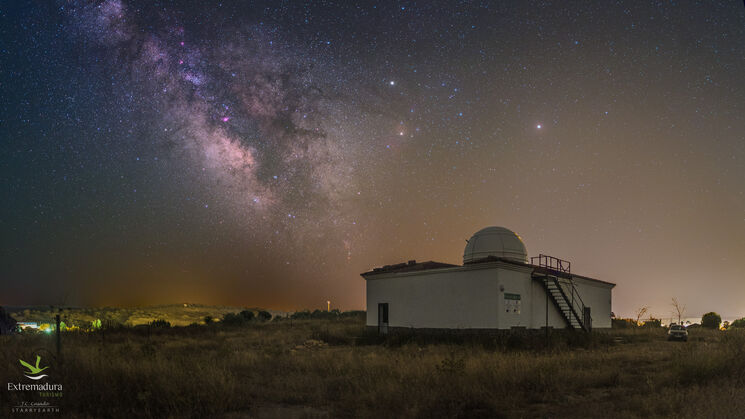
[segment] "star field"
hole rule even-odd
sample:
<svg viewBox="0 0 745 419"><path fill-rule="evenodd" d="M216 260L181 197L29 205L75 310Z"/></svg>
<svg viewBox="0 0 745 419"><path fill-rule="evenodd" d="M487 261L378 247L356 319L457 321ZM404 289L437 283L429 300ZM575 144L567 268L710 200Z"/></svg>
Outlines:
<svg viewBox="0 0 745 419"><path fill-rule="evenodd" d="M656 316L668 316L671 297L684 301L693 315L713 310L732 317L745 315L745 207L745 8L738 2L621 2L571 5L558 2L391 2L357 5L346 2L248 2L195 3L110 0L102 1L15 2L0 7L0 119L2 192L0 278L3 304L133 304L187 301L287 308L320 307L328 300L345 309L364 306L364 286L358 274L373 266L415 259L459 263L464 240L481 227L501 224L522 236L531 256L544 253L570 260L579 273L615 283L613 310L621 315L648 304Z"/></svg>

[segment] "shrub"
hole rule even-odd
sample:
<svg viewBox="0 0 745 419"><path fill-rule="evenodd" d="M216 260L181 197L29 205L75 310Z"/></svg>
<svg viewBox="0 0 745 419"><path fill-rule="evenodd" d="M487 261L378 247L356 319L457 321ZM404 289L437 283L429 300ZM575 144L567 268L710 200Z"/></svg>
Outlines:
<svg viewBox="0 0 745 419"><path fill-rule="evenodd" d="M366 318L366 311L360 310L353 310L351 311L346 311L341 313L340 317L343 318L352 318L360 320L365 320Z"/></svg>
<svg viewBox="0 0 745 419"><path fill-rule="evenodd" d="M316 309L311 314L311 318L316 319L330 319L337 318L339 313L338 309L331 310L333 311L328 311Z"/></svg>
<svg viewBox="0 0 745 419"><path fill-rule="evenodd" d="M714 312L710 312L703 315L701 324L703 328L718 329L722 321L720 315Z"/></svg>
<svg viewBox="0 0 745 419"><path fill-rule="evenodd" d="M742 318L738 319L737 319L733 321L730 325L730 328L745 328L745 317Z"/></svg>
<svg viewBox="0 0 745 419"><path fill-rule="evenodd" d="M659 319L653 319L653 318L648 320L643 323L642 327L649 328L658 328L662 327L661 320Z"/></svg>
<svg viewBox="0 0 745 419"><path fill-rule="evenodd" d="M222 322L223 324L228 325L242 325L247 320L242 315L235 313L226 313L223 317Z"/></svg>
<svg viewBox="0 0 745 419"><path fill-rule="evenodd" d="M297 320L306 319L310 319L311 315L310 311L306 310L302 311L300 311L296 312L291 315L291 319Z"/></svg>
<svg viewBox="0 0 745 419"><path fill-rule="evenodd" d="M272 319L272 317L271 313L261 310L263 311L259 311L257 315L258 320L263 321L268 321Z"/></svg>
<svg viewBox="0 0 745 419"><path fill-rule="evenodd" d="M454 352L451 351L449 355L442 360L440 364L435 366L437 370L442 373L449 374L460 374L464 371L465 367L465 356L456 356Z"/></svg>
<svg viewBox="0 0 745 419"><path fill-rule="evenodd" d="M213 323L214 319L211 315L208 315L204 317L204 323L208 325L212 323Z"/></svg>
<svg viewBox="0 0 745 419"><path fill-rule="evenodd" d="M611 320L612 324L612 328L617 329L624 329L637 327L637 325L636 321L632 319L614 318L612 319Z"/></svg>
<svg viewBox="0 0 745 419"><path fill-rule="evenodd" d="M150 326L152 327L161 328L170 328L171 326L170 322L167 321L163 319L160 319L150 322Z"/></svg>
<svg viewBox="0 0 745 419"><path fill-rule="evenodd" d="M253 311L248 310L244 310L239 313L239 314L241 317L247 321L249 321L253 320L255 316L253 312Z"/></svg>
<svg viewBox="0 0 745 419"><path fill-rule="evenodd" d="M102 322L101 329L112 330L122 329L125 328L125 325L115 320L107 319Z"/></svg>
<svg viewBox="0 0 745 419"><path fill-rule="evenodd" d="M296 312L289 317L295 320L312 319L336 319L351 318L363 321L366 317L366 311L357 310L353 311L342 312L338 309L334 309L330 311L320 310L315 310L311 313L308 309Z"/></svg>

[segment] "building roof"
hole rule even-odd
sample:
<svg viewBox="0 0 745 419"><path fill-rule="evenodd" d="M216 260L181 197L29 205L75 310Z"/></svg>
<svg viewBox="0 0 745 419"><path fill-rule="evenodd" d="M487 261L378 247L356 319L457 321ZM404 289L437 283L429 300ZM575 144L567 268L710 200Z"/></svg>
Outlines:
<svg viewBox="0 0 745 419"><path fill-rule="evenodd" d="M370 271L360 274L363 276L377 274L399 272L407 272L431 270L445 268L460 267L457 265L433 261L420 262L418 263L414 260L410 260L410 261L397 264L383 266L374 268Z"/></svg>
<svg viewBox="0 0 745 419"><path fill-rule="evenodd" d="M523 262L516 261L510 258L503 258L490 255L473 261L464 265L458 265L433 261L420 262L418 263L414 260L397 264L383 266L375 268L370 271L361 274L363 277L383 274L396 273L425 273L428 271L447 268L457 268L470 269L476 267L482 266L487 263L504 263L533 269L533 273L544 274L549 273L561 277L570 278L577 278L607 285L615 286L616 284L581 275L567 273L548 269L544 267Z"/></svg>
<svg viewBox="0 0 745 419"><path fill-rule="evenodd" d="M577 278L607 285L615 286L616 284L594 278L567 272L563 272L541 266L533 265L528 265L534 267L533 274L548 274L563 278L572 279Z"/></svg>
<svg viewBox="0 0 745 419"><path fill-rule="evenodd" d="M364 277L383 274L410 273L416 274L439 269L469 270L473 269L488 268L488 263L505 263L522 267L517 270L532 269L533 275L552 275L564 278L579 278L608 285L615 286L615 284L580 275L569 274L569 262L564 271L560 265L558 269L553 269L553 265L541 263L540 258L546 258L559 261L559 259L540 255L539 260L541 266L528 263L527 249L521 239L515 232L503 227L490 226L477 231L468 241L464 251L462 266L446 263L431 261L417 263L414 259L404 263L382 266L361 274Z"/></svg>

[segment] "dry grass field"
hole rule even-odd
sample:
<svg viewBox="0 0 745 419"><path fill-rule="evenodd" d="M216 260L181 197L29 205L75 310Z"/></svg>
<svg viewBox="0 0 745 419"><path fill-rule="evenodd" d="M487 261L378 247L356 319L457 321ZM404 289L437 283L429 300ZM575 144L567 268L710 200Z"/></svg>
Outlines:
<svg viewBox="0 0 745 419"><path fill-rule="evenodd" d="M53 360L54 337L50 335L0 336L0 382L23 382L18 358L33 359L38 352L51 364L49 380L65 385L60 401L62 417L214 417L218 418L391 417L591 417L614 418L643 417L742 417L745 410L745 332L692 330L689 342L666 342L664 330L616 330L585 335L554 333L548 346L543 336L466 337L396 336L385 339L365 333L362 321L357 318L336 320L277 321L234 327L219 324L171 328L126 328L88 333L62 333L62 362ZM19 399L18 393L2 390L3 416Z"/></svg>

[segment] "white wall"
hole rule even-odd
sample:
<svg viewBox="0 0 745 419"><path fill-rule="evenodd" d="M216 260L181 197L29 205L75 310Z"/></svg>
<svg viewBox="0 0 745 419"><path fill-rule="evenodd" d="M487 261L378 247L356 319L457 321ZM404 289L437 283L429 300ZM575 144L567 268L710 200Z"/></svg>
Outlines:
<svg viewBox="0 0 745 419"><path fill-rule="evenodd" d="M438 328L497 328L497 307L495 301L498 290L496 276L493 270L468 271L449 268L420 273L381 274L367 280L367 325L377 326L377 311L379 303L389 303L389 327Z"/></svg>
<svg viewBox="0 0 745 419"><path fill-rule="evenodd" d="M591 308L592 328L611 328L611 319L610 317L612 309L611 303L612 285L589 280L578 277L574 277L575 286L583 301L584 305Z"/></svg>
<svg viewBox="0 0 745 419"><path fill-rule="evenodd" d="M367 276L367 326L378 326L378 303L389 303L389 326L394 327L467 329L472 328L491 328L508 329L512 327L541 328L546 326L546 293L541 283L531 278L532 269L498 262L460 267L402 273L385 273ZM594 328L610 327L610 315L611 285L579 278L574 281L586 306L591 306ZM548 326L556 328L566 328L566 322L554 303L549 300L548 309ZM520 294L520 313L508 312L504 293Z"/></svg>
<svg viewBox="0 0 745 419"><path fill-rule="evenodd" d="M513 269L497 268L500 291L497 300L499 311L498 328L503 329L514 327L540 328L545 326L545 292L542 286L531 279L531 269L521 269L517 271ZM521 296L521 307L520 314L507 312L505 294L517 294ZM560 314L555 308L549 307L549 326L558 327L563 327L563 321Z"/></svg>
<svg viewBox="0 0 745 419"><path fill-rule="evenodd" d="M548 306L548 326L558 329L562 329L567 327L567 323L562 314L550 298L547 306L547 294L543 284L539 281L535 280L531 280L531 287L533 294L532 315L531 328L538 329L546 326L546 309Z"/></svg>

